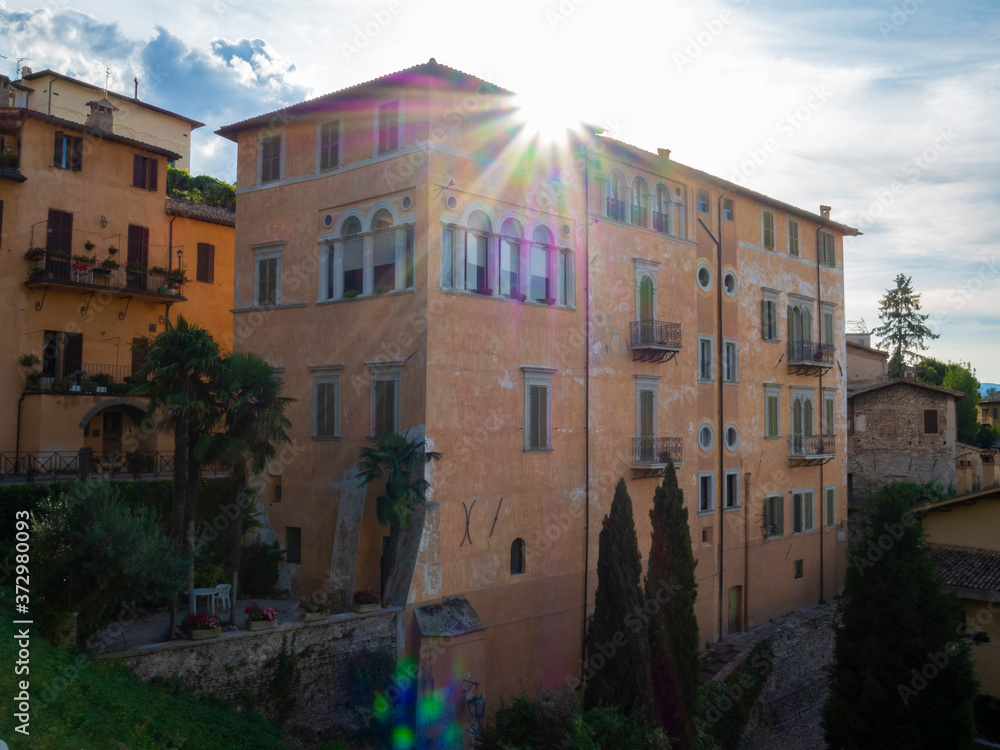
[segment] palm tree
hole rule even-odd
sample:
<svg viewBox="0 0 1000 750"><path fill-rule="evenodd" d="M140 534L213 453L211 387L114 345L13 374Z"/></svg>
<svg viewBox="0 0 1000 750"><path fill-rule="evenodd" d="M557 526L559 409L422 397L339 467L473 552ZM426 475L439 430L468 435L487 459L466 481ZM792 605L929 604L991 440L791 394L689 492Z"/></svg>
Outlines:
<svg viewBox="0 0 1000 750"><path fill-rule="evenodd" d="M220 396L223 406L222 430L204 442L200 455L213 457L232 469L236 515L231 524L230 557L233 573L231 592L235 602L241 557L244 522L245 493L249 468L253 475L261 474L266 464L276 453L273 443L288 443L289 439L286 430L292 425L283 412L295 399L282 397L283 382L272 367L258 354L247 352L234 352L224 358L219 376ZM235 607L231 607L229 623L235 624Z"/></svg>
<svg viewBox="0 0 1000 750"><path fill-rule="evenodd" d="M187 508L190 491L190 442L192 425L205 418L210 410L205 400L208 391L203 385L218 368L220 360L219 346L205 329L178 316L176 324L166 323L165 330L148 345L144 364L132 375L137 382L131 394L150 397L150 409L159 409L167 418L167 425L172 429L174 437L174 474L171 513L171 538L178 550L182 550L185 516L193 528L194 523L193 512ZM177 604L175 595L172 606L168 637L173 639ZM193 593L189 593L189 612L194 610Z"/></svg>
<svg viewBox="0 0 1000 750"><path fill-rule="evenodd" d="M360 452L358 478L363 487L386 476L385 492L376 498L376 513L379 523L390 527L389 544L383 552L382 563L383 600L388 580L395 567L400 533L409 523L411 511L425 500L426 492L432 485L423 477L423 467L427 462L440 460L441 453L425 450L426 441L408 438L409 434L387 433L374 438L374 445L363 447Z"/></svg>

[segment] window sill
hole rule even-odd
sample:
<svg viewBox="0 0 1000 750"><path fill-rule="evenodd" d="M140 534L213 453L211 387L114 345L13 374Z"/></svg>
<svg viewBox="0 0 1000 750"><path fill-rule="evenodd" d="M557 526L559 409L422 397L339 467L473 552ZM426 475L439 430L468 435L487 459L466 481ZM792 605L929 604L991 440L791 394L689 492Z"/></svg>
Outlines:
<svg viewBox="0 0 1000 750"><path fill-rule="evenodd" d="M713 384L715 383L714 379L710 379L698 378L697 381L698 383L709 384Z"/></svg>
<svg viewBox="0 0 1000 750"><path fill-rule="evenodd" d="M728 379L723 381L724 385L739 385L740 381L738 379L732 380L728 380Z"/></svg>
<svg viewBox="0 0 1000 750"><path fill-rule="evenodd" d="M777 338L773 339L764 337L762 337L762 340L767 343L782 343L782 340Z"/></svg>
<svg viewBox="0 0 1000 750"><path fill-rule="evenodd" d="M491 300L502 302L520 304L534 307L573 311L578 309L573 305L565 304L547 304L543 302L527 299L522 300L518 298L498 294L486 295L467 290L456 289L445 287L438 287L437 291L446 294L464 297Z"/></svg>
<svg viewBox="0 0 1000 750"><path fill-rule="evenodd" d="M526 454L539 454L552 453L554 448L548 448L543 449L535 448L526 448L522 451Z"/></svg>
<svg viewBox="0 0 1000 750"><path fill-rule="evenodd" d="M699 516L705 516L714 514L715 512L714 508L706 510L699 510L698 513Z"/></svg>
<svg viewBox="0 0 1000 750"><path fill-rule="evenodd" d="M404 289L398 290L393 290L379 294L360 294L354 297L348 297L316 300L315 305L323 305L353 302L357 300L367 300L382 297L401 296L415 293L415 287L412 287Z"/></svg>
<svg viewBox="0 0 1000 750"><path fill-rule="evenodd" d="M281 309L308 307L307 303L301 302L303 303L281 303L277 305L255 305L231 309L230 312L234 314L239 313L258 311L276 310Z"/></svg>
<svg viewBox="0 0 1000 750"><path fill-rule="evenodd" d="M725 513L726 512L741 510L741 506L737 505L735 506L729 507L724 509Z"/></svg>
<svg viewBox="0 0 1000 750"><path fill-rule="evenodd" d="M334 436L326 436L312 435L311 438L317 441L340 441L340 435Z"/></svg>
<svg viewBox="0 0 1000 750"><path fill-rule="evenodd" d="M766 440L779 440L783 437L780 435L765 435L764 438Z"/></svg>

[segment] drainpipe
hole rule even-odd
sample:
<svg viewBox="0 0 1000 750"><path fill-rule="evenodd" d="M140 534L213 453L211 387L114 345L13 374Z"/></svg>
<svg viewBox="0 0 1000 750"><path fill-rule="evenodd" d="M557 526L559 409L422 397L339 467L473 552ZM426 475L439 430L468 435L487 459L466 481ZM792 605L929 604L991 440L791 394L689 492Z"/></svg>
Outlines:
<svg viewBox="0 0 1000 750"><path fill-rule="evenodd" d="M586 645L589 580L589 494L590 484L589 465L589 368L590 328L589 269L590 265L589 248L589 147L584 145L585 175L584 248L585 272L584 279L585 313L585 364L584 391L585 413L584 435L585 441L585 524L583 612L582 621L583 636L581 650L581 679L584 675L586 668Z"/></svg>
<svg viewBox="0 0 1000 750"><path fill-rule="evenodd" d="M177 217L176 215L172 215L168 225L168 270L172 270L173 253L172 240L173 223Z"/></svg>
<svg viewBox="0 0 1000 750"><path fill-rule="evenodd" d="M745 491L743 500L744 520L744 582L742 602L743 617L742 622L742 630L747 630L749 626L748 608L749 590L749 519L748 515L750 492L750 485L751 471L744 474L745 482Z"/></svg>
<svg viewBox="0 0 1000 750"><path fill-rule="evenodd" d="M18 402L16 436L15 458L14 463L15 472L18 471L19 465L20 439L22 406L24 399L25 398L23 391Z"/></svg>
<svg viewBox="0 0 1000 750"><path fill-rule="evenodd" d="M821 513L819 538L820 546L819 584L820 588L819 604L823 604L825 600L824 579L824 563L825 506L824 465L822 462L819 467L819 493L821 498L820 509ZM820 340L822 343L822 328L824 324L823 320L819 254L821 227L817 227L817 244L816 242L817 254L816 263L818 322L818 331ZM819 420L820 436L824 435L825 401L823 390L823 376L821 370L818 376L819 401L822 407L819 411Z"/></svg>

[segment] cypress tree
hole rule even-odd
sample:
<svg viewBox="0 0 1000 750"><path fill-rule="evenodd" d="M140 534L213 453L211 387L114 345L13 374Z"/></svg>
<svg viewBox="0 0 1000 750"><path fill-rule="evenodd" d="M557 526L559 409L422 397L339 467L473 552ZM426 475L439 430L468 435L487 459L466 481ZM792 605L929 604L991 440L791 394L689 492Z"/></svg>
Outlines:
<svg viewBox="0 0 1000 750"><path fill-rule="evenodd" d="M683 492L678 485L675 467L670 460L662 485L656 488L650 516L652 524L652 540L645 583L645 595L652 611L648 629L652 664L651 672L654 716L666 733L676 739L675 750L696 748L693 718L697 715L699 691L699 630L694 608L697 592L694 559Z"/></svg>
<svg viewBox="0 0 1000 750"><path fill-rule="evenodd" d="M619 479L609 514L604 520L600 539L594 612L587 638L588 662L585 674L587 681L585 704L588 709L601 706L616 707L629 714L637 707L644 718L650 714L650 657L644 617L645 598L640 585L641 563L631 501L624 480Z"/></svg>
<svg viewBox="0 0 1000 750"><path fill-rule="evenodd" d="M840 611L840 624L835 628L834 661L830 671L828 700L824 708L823 725L830 750L879 750L889 748L965 750L972 747L973 730L971 706L977 687L971 664L969 641L963 638L963 605L955 595L942 592L943 582L927 552L921 525L913 516L904 488L893 484L880 490L871 519L871 529L852 549Z"/></svg>

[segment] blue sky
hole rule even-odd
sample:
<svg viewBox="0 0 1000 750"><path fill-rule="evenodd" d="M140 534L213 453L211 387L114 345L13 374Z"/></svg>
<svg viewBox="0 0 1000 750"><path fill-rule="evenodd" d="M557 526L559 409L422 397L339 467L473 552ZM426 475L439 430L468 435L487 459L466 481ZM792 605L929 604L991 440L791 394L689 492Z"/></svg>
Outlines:
<svg viewBox="0 0 1000 750"><path fill-rule="evenodd" d="M927 354L946 360L971 361L982 381L1000 381L997 304L1000 272L1000 7L988 2L947 3L919 0L824 3L822 7L789 0L680 0L659 4L626 0L509 0L501 5L444 0L261 3L254 0L103 1L0 2L0 70L12 75L18 56L36 70L48 67L99 84L110 67L113 89L131 93L133 75L140 79L140 98L208 123L193 136L193 171L234 180L235 146L213 134L219 126L426 61L430 57L523 94L547 115L597 122L621 139L647 149L670 148L675 159L810 210L831 204L834 218L862 229L864 236L847 241L845 259L847 319L878 324L878 299L898 272L910 275L937 334Z"/></svg>

